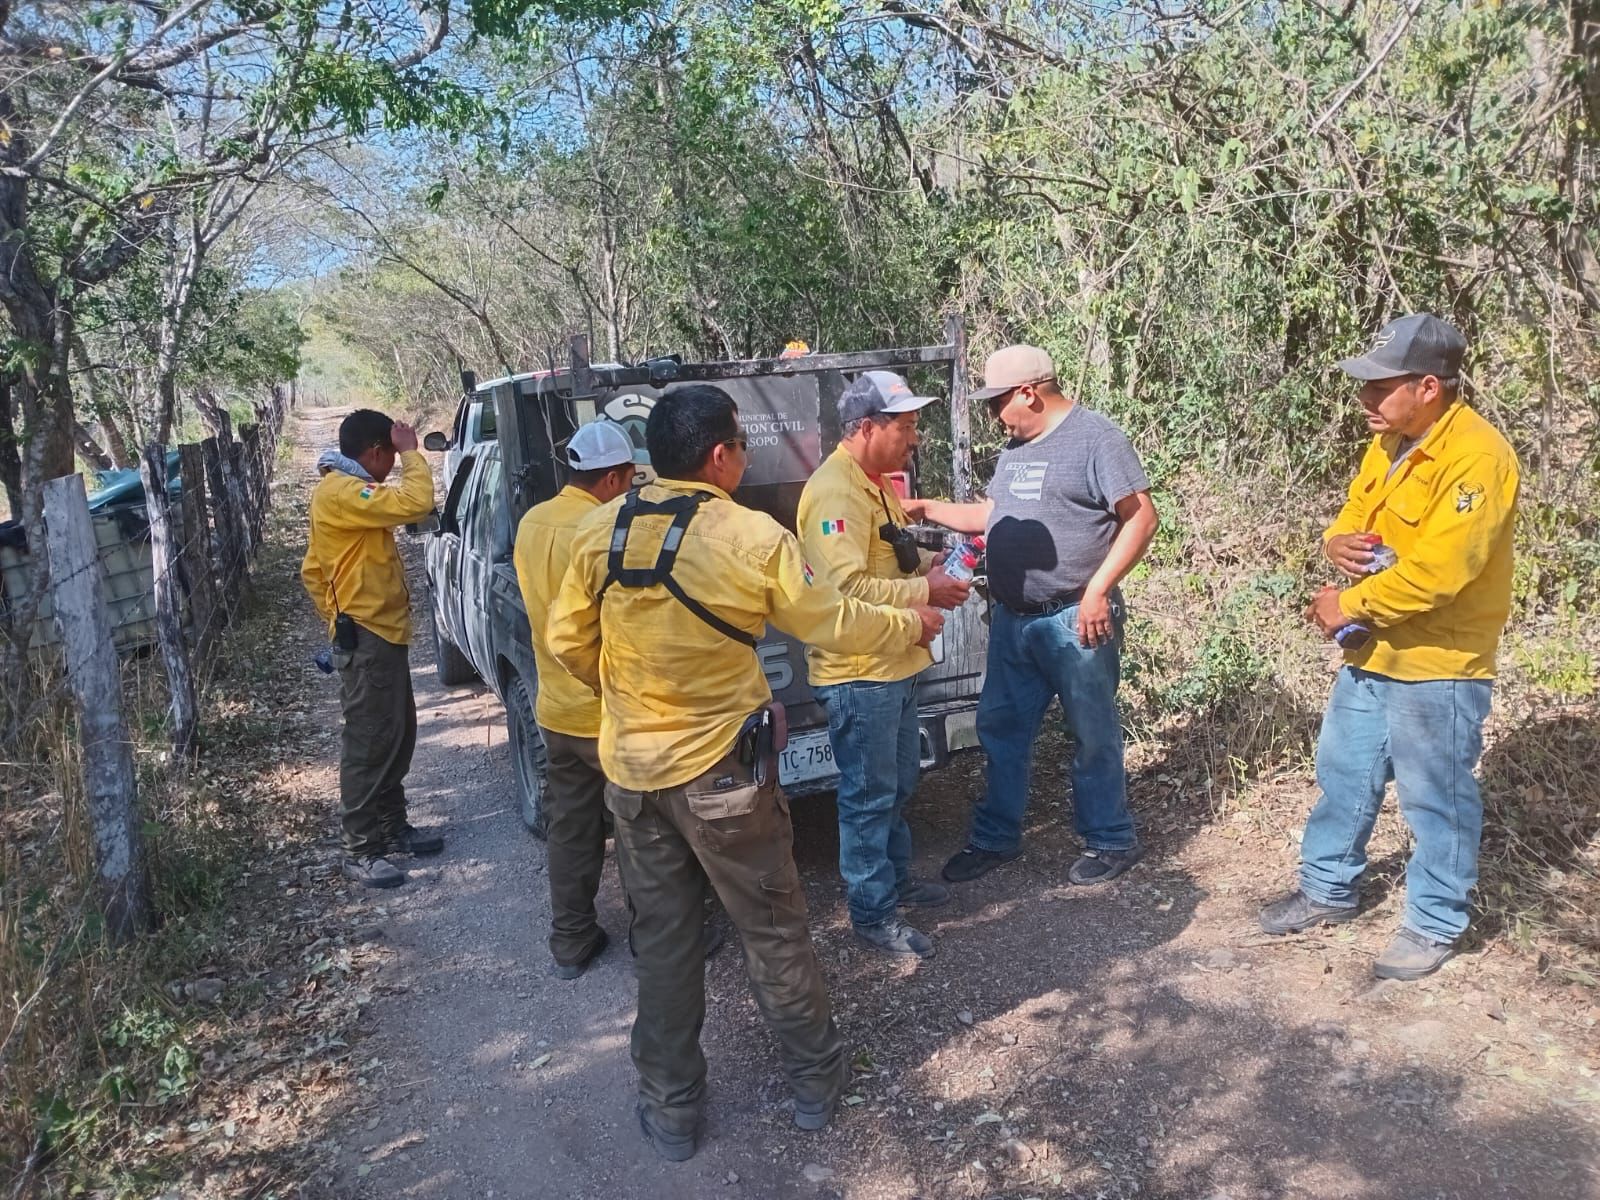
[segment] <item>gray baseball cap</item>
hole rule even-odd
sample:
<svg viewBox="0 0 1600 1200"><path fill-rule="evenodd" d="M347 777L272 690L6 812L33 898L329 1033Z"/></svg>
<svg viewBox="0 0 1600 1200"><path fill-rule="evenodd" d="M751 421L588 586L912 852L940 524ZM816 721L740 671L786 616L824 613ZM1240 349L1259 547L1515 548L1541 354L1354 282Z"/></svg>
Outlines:
<svg viewBox="0 0 1600 1200"><path fill-rule="evenodd" d="M1432 375L1445 380L1459 375L1467 346L1466 339L1453 325L1432 314L1422 313L1405 316L1390 322L1379 331L1365 354L1340 361L1337 366L1348 375L1363 381L1388 379L1406 376Z"/></svg>
<svg viewBox="0 0 1600 1200"><path fill-rule="evenodd" d="M837 404L842 426L880 413L897 414L916 411L937 401L938 397L916 395L903 377L888 371L872 370L861 373L846 386Z"/></svg>

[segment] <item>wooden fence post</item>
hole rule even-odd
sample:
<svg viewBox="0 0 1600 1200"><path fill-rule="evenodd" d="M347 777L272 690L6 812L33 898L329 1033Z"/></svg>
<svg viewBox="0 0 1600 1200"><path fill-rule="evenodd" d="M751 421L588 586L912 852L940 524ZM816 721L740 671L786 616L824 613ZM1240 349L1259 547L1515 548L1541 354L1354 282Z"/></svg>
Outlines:
<svg viewBox="0 0 1600 1200"><path fill-rule="evenodd" d="M183 630L180 588L181 556L174 537L167 486L166 447L154 441L146 445L140 463L150 534L152 572L157 638L167 675L172 723L171 740L173 755L180 760L190 760L197 751L197 708L193 674Z"/></svg>
<svg viewBox="0 0 1600 1200"><path fill-rule="evenodd" d="M197 661L203 659L214 635L213 623L219 618L216 591L215 555L206 514L207 494L203 449L198 443L179 446L180 463L182 525L181 558L184 564L184 575L189 585L189 609L194 651Z"/></svg>
<svg viewBox="0 0 1600 1200"><path fill-rule="evenodd" d="M244 478L244 448L241 442L234 440L226 443L223 465L225 481L228 489L237 532L236 548L240 556L232 566L242 585L254 550L253 521L249 491Z"/></svg>
<svg viewBox="0 0 1600 1200"><path fill-rule="evenodd" d="M259 548L264 530L265 492L265 468L262 459L261 429L258 423L240 427L242 477L248 501L252 553Z"/></svg>
<svg viewBox="0 0 1600 1200"><path fill-rule="evenodd" d="M207 437L201 444L206 470L209 496L212 506L220 596L223 605L231 612L237 593L236 567L242 556L238 544L238 525L233 505L233 493L228 484L227 457L226 448L218 437Z"/></svg>
<svg viewBox="0 0 1600 1200"><path fill-rule="evenodd" d="M83 755L83 789L93 833L98 888L107 931L118 942L151 927L149 882L138 813L135 766L122 703L121 676L106 605L95 536L81 476L73 475L47 481L43 488L44 521L54 614L61 630L66 676L75 701Z"/></svg>
<svg viewBox="0 0 1600 1200"><path fill-rule="evenodd" d="M945 320L945 339L955 350L950 385L951 459L951 478L952 496L956 502L968 502L973 494L970 416L967 382L967 344L963 320L959 314L953 314Z"/></svg>

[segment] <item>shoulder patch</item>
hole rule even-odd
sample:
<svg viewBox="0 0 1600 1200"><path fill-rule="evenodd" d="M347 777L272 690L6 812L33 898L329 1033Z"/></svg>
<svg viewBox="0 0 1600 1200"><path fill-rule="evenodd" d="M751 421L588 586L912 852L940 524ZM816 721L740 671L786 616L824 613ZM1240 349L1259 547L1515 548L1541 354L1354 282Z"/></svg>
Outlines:
<svg viewBox="0 0 1600 1200"><path fill-rule="evenodd" d="M362 487L359 492L359 497L364 500L371 499L374 493L374 487L369 484Z"/></svg>
<svg viewBox="0 0 1600 1200"><path fill-rule="evenodd" d="M821 523L821 530L824 536L844 533L846 524L845 519L841 517L829 520L823 520Z"/></svg>
<svg viewBox="0 0 1600 1200"><path fill-rule="evenodd" d="M814 581L814 573L812 568L808 562L802 561L802 568L804 581L808 587L813 585Z"/></svg>
<svg viewBox="0 0 1600 1200"><path fill-rule="evenodd" d="M1462 482L1457 484L1456 511L1460 513L1471 513L1483 502L1485 490L1483 484Z"/></svg>

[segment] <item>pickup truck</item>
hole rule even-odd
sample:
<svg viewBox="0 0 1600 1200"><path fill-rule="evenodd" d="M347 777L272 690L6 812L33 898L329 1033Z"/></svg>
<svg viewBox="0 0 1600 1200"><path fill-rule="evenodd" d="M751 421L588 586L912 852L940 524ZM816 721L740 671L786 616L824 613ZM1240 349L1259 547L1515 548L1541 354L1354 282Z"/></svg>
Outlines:
<svg viewBox="0 0 1600 1200"><path fill-rule="evenodd" d="M537 837L544 834L545 752L533 712L538 683L524 604L512 564L515 528L528 508L553 496L566 481L561 448L581 424L598 419L618 422L642 450L646 417L662 389L674 382L713 381L735 397L749 441L750 466L736 498L793 528L803 483L838 442L837 399L851 373L868 369L943 368L950 378L955 454L951 472L959 495L971 471L965 421L964 348L959 321L952 318L947 345L857 353L690 364L659 358L638 366L590 365L584 338L573 338L570 369L509 376L480 384L464 372L462 412L490 413L493 438L466 445L450 476L437 528L426 539L426 572L438 678L447 687L481 679L504 702L523 821ZM976 747L975 714L987 652L982 600L975 597L949 617L919 691L923 767L942 767L953 752ZM787 708L791 736L780 760L780 782L791 798L831 790L837 780L824 714L807 687L803 645L771 628L756 649L773 693ZM430 449L450 451L451 440L436 432L425 440Z"/></svg>

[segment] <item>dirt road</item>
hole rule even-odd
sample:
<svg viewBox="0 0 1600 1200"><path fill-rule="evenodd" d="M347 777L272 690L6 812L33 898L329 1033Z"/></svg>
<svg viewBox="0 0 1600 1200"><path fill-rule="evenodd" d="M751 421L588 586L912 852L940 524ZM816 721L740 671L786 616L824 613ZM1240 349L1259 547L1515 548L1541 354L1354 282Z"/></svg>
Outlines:
<svg viewBox="0 0 1600 1200"><path fill-rule="evenodd" d="M338 919L359 933L372 992L352 1058L359 1076L328 1139L338 1160L338 1194L354 1198L878 1198L1168 1197L1201 1200L1374 1197L1593 1199L1600 1196L1595 993L1550 991L1498 944L1476 949L1424 984L1374 986L1368 966L1396 925L1397 842L1389 825L1374 911L1353 926L1281 942L1258 936L1252 914L1289 877L1294 848L1215 822L1164 762L1133 760L1132 791L1152 848L1146 863L1109 889L1071 889L1063 879L1076 848L1059 815L1065 746L1055 733L1042 743L1025 857L956 893L930 924L940 955L921 966L884 962L851 942L834 865L837 844L830 798L795 802L796 851L840 1025L856 1054L856 1086L832 1130L809 1136L792 1128L772 1042L757 1016L734 944L711 962L705 1039L711 1086L704 1148L689 1164L661 1163L638 1136L627 1042L634 1002L622 899L610 864L599 905L614 945L583 979L563 983L549 974L544 850L518 820L500 704L483 689L441 690L425 634L412 649L421 734L409 787L414 822L446 828L445 854L418 862L402 890L352 895ZM960 842L982 764L970 755L923 784L912 818L920 870L930 875ZM309 412L302 446L327 441L335 413Z"/></svg>

